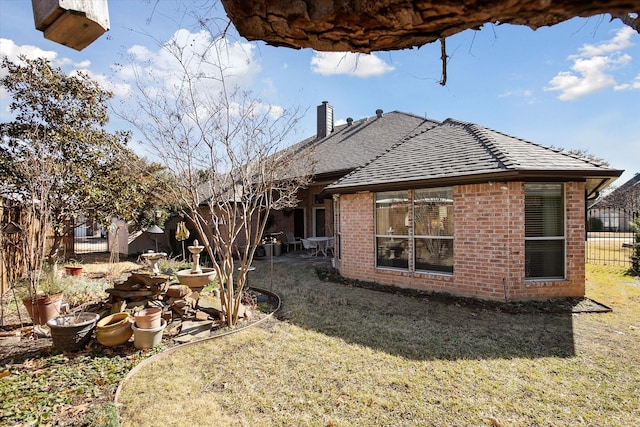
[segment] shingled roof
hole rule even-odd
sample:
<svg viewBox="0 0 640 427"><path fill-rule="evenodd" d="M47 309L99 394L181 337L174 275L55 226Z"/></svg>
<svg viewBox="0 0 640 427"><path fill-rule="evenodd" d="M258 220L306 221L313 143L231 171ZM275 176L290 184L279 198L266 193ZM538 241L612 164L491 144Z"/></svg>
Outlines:
<svg viewBox="0 0 640 427"><path fill-rule="evenodd" d="M640 173L636 173L633 177L591 206L591 208L605 208L620 207L626 204L632 205L631 198L635 198L635 207L640 203Z"/></svg>
<svg viewBox="0 0 640 427"><path fill-rule="evenodd" d="M429 121L430 126L417 127L398 134L397 143L380 155L326 188L330 192L382 191L403 188L414 188L482 182L490 180L555 179L586 179L588 194L596 193L608 185L623 172L572 155L559 150L545 147L474 124L447 118L443 123Z"/></svg>
<svg viewBox="0 0 640 427"><path fill-rule="evenodd" d="M439 122L410 114L394 111L340 125L335 127L331 133L323 138L312 137L299 143L290 149L300 152L312 150L315 161L314 174L316 181L331 177L335 179L360 167L386 152L400 140L410 135L425 131L439 125Z"/></svg>

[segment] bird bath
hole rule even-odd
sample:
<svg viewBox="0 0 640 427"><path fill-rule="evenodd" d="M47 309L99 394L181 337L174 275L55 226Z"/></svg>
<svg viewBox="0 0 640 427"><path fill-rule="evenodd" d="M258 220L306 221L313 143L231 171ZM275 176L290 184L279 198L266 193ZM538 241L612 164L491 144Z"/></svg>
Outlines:
<svg viewBox="0 0 640 427"><path fill-rule="evenodd" d="M143 259L151 264L153 274L160 274L160 270L158 266L158 260L167 258L167 254L163 252L156 252L150 251L140 255Z"/></svg>
<svg viewBox="0 0 640 427"><path fill-rule="evenodd" d="M199 245L198 239L193 241L193 246L188 246L187 248L192 255L193 261L193 267L190 269L181 270L176 273L176 275L180 283L193 289L200 290L216 278L216 271L212 268L203 268L199 266L200 254L204 248L204 246Z"/></svg>

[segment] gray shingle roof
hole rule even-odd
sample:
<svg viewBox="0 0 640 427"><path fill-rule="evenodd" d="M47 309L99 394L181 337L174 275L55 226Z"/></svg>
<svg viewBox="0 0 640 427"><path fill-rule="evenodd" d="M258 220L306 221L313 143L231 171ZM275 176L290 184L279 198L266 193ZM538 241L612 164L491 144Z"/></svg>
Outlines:
<svg viewBox="0 0 640 427"><path fill-rule="evenodd" d="M636 173L633 177L591 206L591 208L595 208L620 207L625 202L630 202L627 198L635 197L636 202L636 206L640 203L637 201L640 196L640 173Z"/></svg>
<svg viewBox="0 0 640 427"><path fill-rule="evenodd" d="M456 180L463 182L471 177L480 180L479 176L496 175L515 177L524 173L546 175L570 176L583 178L598 177L609 180L619 176L622 172L595 163L554 149L548 148L477 125L451 119L446 120L434 126L414 129L413 135L398 134L398 144L348 175L326 188L330 191L348 191L352 189L362 189L366 187L373 189L377 186L389 186L395 183L405 186L424 185L426 181L441 180Z"/></svg>
<svg viewBox="0 0 640 427"><path fill-rule="evenodd" d="M406 113L394 111L378 117L374 117L355 121L350 125L336 126L333 132L323 139L310 138L293 147L294 150L313 150L316 161L314 173L316 177L326 174L341 172L348 172L365 164L388 150L401 139L413 133L420 132L438 125L439 122Z"/></svg>

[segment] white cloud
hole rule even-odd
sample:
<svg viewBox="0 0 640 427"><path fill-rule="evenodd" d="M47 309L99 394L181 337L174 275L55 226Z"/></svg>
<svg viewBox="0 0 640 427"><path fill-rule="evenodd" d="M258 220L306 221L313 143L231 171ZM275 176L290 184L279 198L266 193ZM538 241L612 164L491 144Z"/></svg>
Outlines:
<svg viewBox="0 0 640 427"><path fill-rule="evenodd" d="M567 58L572 61L571 71L561 71L549 81L549 84L544 91L559 91L558 99L567 101L572 100L609 87L615 90L626 90L639 88L635 83L617 83L613 71L627 66L631 63L632 57L622 51L634 45L630 40L634 32L630 27L622 27L611 40L592 45L585 44L579 50L578 54L571 55Z"/></svg>
<svg viewBox="0 0 640 427"><path fill-rule="evenodd" d="M631 27L625 26L620 29L612 39L595 45L584 44L579 50L579 54L570 56L569 59L573 59L575 57L580 57L587 58L595 56L605 55L609 53L615 53L633 46L633 43L629 39L634 35L635 31Z"/></svg>
<svg viewBox="0 0 640 427"><path fill-rule="evenodd" d="M57 53L53 51L46 51L31 45L26 45L18 46L11 39L0 38L0 52L2 52L2 56L6 56L10 61L15 62L17 61L19 56L23 55L28 59L33 59L41 57L48 59L52 61L57 57Z"/></svg>
<svg viewBox="0 0 640 427"><path fill-rule="evenodd" d="M366 77L382 75L386 73L394 70L394 67L382 60L374 54L361 54L346 52L315 52L314 56L311 61L311 71L317 73L324 75L352 75L358 77Z"/></svg>
<svg viewBox="0 0 640 427"><path fill-rule="evenodd" d="M249 43L233 42L224 39L213 40L210 33L203 31L193 33L185 29L180 29L174 33L173 37L155 50L139 45L132 46L128 51L131 61L131 67L122 67L115 72L124 82L137 78L147 83L155 85L157 90L163 91L165 95L170 96L172 90L181 86L186 72L193 77L199 77L198 88L201 91L217 92L221 86L220 78L223 71L227 86L249 87L260 68L254 57L255 46Z"/></svg>
<svg viewBox="0 0 640 427"><path fill-rule="evenodd" d="M511 97L516 98L520 98L528 104L535 104L536 100L533 91L529 89L516 89L514 90L508 90L498 95L498 98L506 98Z"/></svg>

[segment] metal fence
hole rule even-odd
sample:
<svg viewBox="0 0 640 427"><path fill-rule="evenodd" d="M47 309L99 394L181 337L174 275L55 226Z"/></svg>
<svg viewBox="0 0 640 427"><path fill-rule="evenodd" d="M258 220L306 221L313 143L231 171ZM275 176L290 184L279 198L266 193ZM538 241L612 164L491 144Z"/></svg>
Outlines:
<svg viewBox="0 0 640 427"><path fill-rule="evenodd" d="M101 229L97 224L89 222L84 222L76 225L74 228L73 252L77 254L88 253L101 253L109 251L108 245L107 232Z"/></svg>
<svg viewBox="0 0 640 427"><path fill-rule="evenodd" d="M633 248L634 234L630 224L638 215L638 213L619 208L594 208L587 211L587 230L586 261L590 263L604 265L613 265L631 267L631 257Z"/></svg>
<svg viewBox="0 0 640 427"><path fill-rule="evenodd" d="M89 253L103 253L108 252L108 239L99 236L95 237L94 236L88 237L84 237L74 237L74 251L76 254Z"/></svg>

